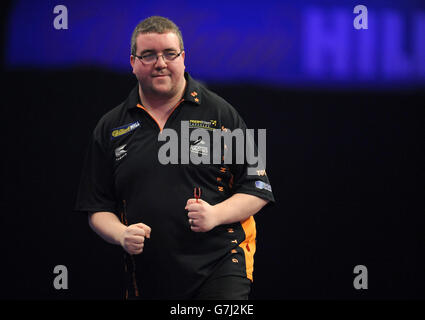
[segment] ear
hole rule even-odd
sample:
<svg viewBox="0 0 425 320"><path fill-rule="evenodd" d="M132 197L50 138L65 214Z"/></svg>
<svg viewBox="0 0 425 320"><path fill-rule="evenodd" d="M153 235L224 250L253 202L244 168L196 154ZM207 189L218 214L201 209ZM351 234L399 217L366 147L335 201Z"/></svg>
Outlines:
<svg viewBox="0 0 425 320"><path fill-rule="evenodd" d="M130 63L133 69L134 69L135 57L132 55L130 55Z"/></svg>

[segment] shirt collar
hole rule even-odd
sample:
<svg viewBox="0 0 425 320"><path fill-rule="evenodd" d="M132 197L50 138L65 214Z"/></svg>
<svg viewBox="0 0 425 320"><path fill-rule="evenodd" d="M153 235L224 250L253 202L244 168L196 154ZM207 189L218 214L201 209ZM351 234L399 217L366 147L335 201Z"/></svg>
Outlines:
<svg viewBox="0 0 425 320"><path fill-rule="evenodd" d="M186 79L186 88L185 92L183 96L183 99L188 102L192 102L194 104L199 106L200 105L202 101L201 88L200 84L196 81L195 81L186 71L184 75Z"/></svg>
<svg viewBox="0 0 425 320"><path fill-rule="evenodd" d="M188 72L184 72L184 76L186 80L186 88L183 97L184 101L191 103L195 105L200 106L202 101L201 88L200 84L191 77ZM137 104L141 104L138 88L140 86L137 84L130 93L126 102L127 108L129 109L136 108Z"/></svg>

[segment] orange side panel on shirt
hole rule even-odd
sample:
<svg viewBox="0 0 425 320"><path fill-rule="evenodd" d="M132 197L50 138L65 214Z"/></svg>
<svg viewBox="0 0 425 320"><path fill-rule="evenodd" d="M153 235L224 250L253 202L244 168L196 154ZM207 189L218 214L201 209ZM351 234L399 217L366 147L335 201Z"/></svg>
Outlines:
<svg viewBox="0 0 425 320"><path fill-rule="evenodd" d="M243 249L245 256L246 269L247 277L253 282L253 274L254 256L256 249L256 226L255 221L253 215L247 219L243 221L241 221L242 227L245 233L245 239L239 246Z"/></svg>

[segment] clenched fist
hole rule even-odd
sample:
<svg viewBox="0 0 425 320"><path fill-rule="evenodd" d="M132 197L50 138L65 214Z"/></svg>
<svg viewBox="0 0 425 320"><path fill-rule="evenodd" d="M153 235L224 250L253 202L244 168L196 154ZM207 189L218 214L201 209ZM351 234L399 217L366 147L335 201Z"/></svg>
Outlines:
<svg viewBox="0 0 425 320"><path fill-rule="evenodd" d="M209 231L215 227L219 224L217 213L215 207L211 205L207 202L201 199L196 200L196 199L188 199L185 209L189 211L188 214L189 224L192 231L197 232L205 232Z"/></svg>
<svg viewBox="0 0 425 320"><path fill-rule="evenodd" d="M125 228L122 234L121 233L120 243L124 250L130 254L140 254L143 250L145 238L150 238L151 228L143 223L138 223L129 226Z"/></svg>

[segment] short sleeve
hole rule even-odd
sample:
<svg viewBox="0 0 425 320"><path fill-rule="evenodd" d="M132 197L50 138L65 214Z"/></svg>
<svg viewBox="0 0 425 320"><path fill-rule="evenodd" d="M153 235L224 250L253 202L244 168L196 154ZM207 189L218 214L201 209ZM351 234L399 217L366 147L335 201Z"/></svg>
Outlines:
<svg viewBox="0 0 425 320"><path fill-rule="evenodd" d="M271 203L275 202L275 200L270 182L266 172L266 150L265 131L261 131L260 129L248 129L245 123L236 111L234 111L233 118L233 124L231 130L241 129L244 135L245 142L244 155L244 159L243 163L237 163L237 161L233 161L234 164L230 165L230 170L233 175L233 182L232 193L243 193L253 195L269 201ZM232 147L232 158L236 159L237 148ZM255 140L262 144L259 149Z"/></svg>
<svg viewBox="0 0 425 320"><path fill-rule="evenodd" d="M112 155L108 154L107 149L107 144L102 136L99 124L94 131L90 141L84 162L83 169L77 194L75 206L75 211L90 212L108 211L116 213L117 205L114 189L112 161Z"/></svg>

